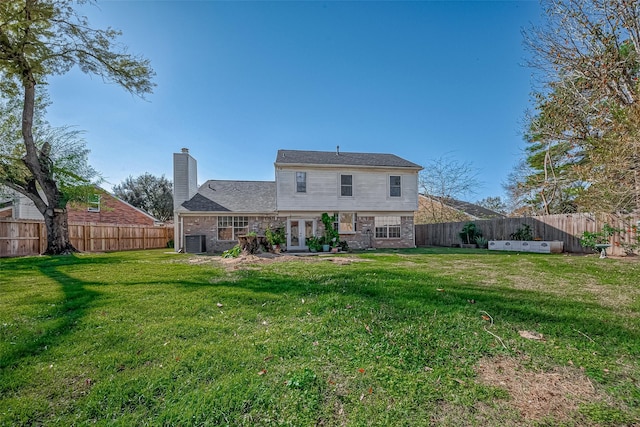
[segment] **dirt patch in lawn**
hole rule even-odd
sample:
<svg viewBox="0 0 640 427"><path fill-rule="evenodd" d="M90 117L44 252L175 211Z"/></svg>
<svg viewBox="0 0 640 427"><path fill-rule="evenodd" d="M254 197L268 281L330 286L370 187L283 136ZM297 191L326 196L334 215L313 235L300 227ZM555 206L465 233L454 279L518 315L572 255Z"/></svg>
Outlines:
<svg viewBox="0 0 640 427"><path fill-rule="evenodd" d="M526 368L514 358L498 357L499 358L484 359L478 364L477 370L480 382L507 390L511 398L508 403L519 411L524 419L531 421L551 418L557 421L575 420L580 403L584 403L604 400L607 396L598 392L587 376L579 369L571 367L559 367L547 372L541 371L533 371Z"/></svg>
<svg viewBox="0 0 640 427"><path fill-rule="evenodd" d="M193 264L205 264L216 263L221 265L227 270L249 269L253 266L287 262L299 262L308 263L329 262L339 265L348 265L355 262L367 262L368 260L344 256L298 256L282 254L262 253L254 255L244 254L234 258L224 258L217 256L196 256L189 258L188 263Z"/></svg>

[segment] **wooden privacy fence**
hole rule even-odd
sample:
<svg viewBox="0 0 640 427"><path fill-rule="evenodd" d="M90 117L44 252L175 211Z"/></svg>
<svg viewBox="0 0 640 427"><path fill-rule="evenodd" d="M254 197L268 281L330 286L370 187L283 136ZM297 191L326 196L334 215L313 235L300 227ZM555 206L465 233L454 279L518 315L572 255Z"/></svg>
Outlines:
<svg viewBox="0 0 640 427"><path fill-rule="evenodd" d="M174 235L174 230L172 226L157 226L69 223L69 231L71 243L80 251L89 252L118 251L142 249L165 248ZM0 220L0 257L7 257L35 255L45 252L47 241L47 235L44 222L40 221L10 220Z"/></svg>
<svg viewBox="0 0 640 427"><path fill-rule="evenodd" d="M631 243L635 234L633 226L639 227L640 215L580 214L558 214L545 216L510 218L503 218L473 221L482 232L484 237L488 240L512 240L510 236L525 224L530 226L534 238L549 241L564 241L564 252L579 253L591 252L581 246L579 241L584 231L599 232L605 223L613 227L625 230L621 233L617 233L609 240L613 247L607 252L616 255L625 254L621 247L622 243ZM468 221L460 222L429 224L420 224L415 226L416 246L453 246L461 243L459 233Z"/></svg>

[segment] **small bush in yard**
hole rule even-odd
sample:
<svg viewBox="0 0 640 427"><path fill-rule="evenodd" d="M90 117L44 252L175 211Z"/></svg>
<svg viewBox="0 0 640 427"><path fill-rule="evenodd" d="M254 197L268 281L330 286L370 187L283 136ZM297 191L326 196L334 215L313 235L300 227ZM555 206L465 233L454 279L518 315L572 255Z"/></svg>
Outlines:
<svg viewBox="0 0 640 427"><path fill-rule="evenodd" d="M221 256L223 257L221 258L235 258L239 257L242 251L240 245L237 245L232 248L223 252Z"/></svg>

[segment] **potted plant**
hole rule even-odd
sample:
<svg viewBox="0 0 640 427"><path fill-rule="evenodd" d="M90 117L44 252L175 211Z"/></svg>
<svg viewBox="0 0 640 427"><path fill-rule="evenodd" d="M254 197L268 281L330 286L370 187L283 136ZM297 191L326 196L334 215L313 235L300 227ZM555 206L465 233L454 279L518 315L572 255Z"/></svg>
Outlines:
<svg viewBox="0 0 640 427"><path fill-rule="evenodd" d="M322 213L321 220L324 226L323 247L323 251L328 252L332 248L338 246L339 239L339 235L338 231L334 228L335 216L330 216L326 213Z"/></svg>
<svg viewBox="0 0 640 427"><path fill-rule="evenodd" d="M480 229L473 222L469 222L464 225L462 229L459 233L462 243L461 247L474 248L476 247L476 237L482 237L482 233Z"/></svg>
<svg viewBox="0 0 640 427"><path fill-rule="evenodd" d="M326 237L327 236L321 236L319 240L323 252L329 252L331 247L331 246L329 242Z"/></svg>
<svg viewBox="0 0 640 427"><path fill-rule="evenodd" d="M313 236L308 238L307 237L306 243L308 247L311 252L317 252L323 250L322 246L321 239L320 237Z"/></svg>
<svg viewBox="0 0 640 427"><path fill-rule="evenodd" d="M272 247L275 252L279 251L282 245L286 243L286 233L284 227L280 226L273 229L269 226L265 232L265 237L267 241Z"/></svg>
<svg viewBox="0 0 640 427"><path fill-rule="evenodd" d="M488 240L482 236L476 236L475 239L475 241L477 245L479 248L486 249L488 246Z"/></svg>

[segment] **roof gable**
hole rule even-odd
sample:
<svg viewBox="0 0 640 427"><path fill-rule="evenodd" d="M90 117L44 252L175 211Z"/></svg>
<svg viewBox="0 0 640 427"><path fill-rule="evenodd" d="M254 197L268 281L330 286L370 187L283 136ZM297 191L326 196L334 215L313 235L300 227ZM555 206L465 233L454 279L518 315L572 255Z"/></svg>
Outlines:
<svg viewBox="0 0 640 427"><path fill-rule="evenodd" d="M276 165L299 164L320 165L325 166L336 165L349 166L382 167L422 169L422 167L414 163L392 154L376 153L334 152L290 150L278 150L276 161Z"/></svg>
<svg viewBox="0 0 640 427"><path fill-rule="evenodd" d="M198 193L193 197L193 198L183 203L182 206L191 211L229 211L229 209L209 199Z"/></svg>

